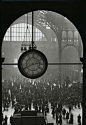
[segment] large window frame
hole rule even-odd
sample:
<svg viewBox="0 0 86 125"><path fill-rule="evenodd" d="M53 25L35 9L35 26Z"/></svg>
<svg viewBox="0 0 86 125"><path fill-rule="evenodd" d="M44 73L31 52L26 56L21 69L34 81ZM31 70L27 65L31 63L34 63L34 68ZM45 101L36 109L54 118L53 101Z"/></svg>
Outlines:
<svg viewBox="0 0 86 125"><path fill-rule="evenodd" d="M61 69L61 65L82 65L82 63L48 63L48 65L52 65L53 66L53 65L59 65ZM12 36L15 38L17 35L16 32L14 32L16 34L16 36L13 36L12 34L10 34L12 29L9 29L6 38L4 40L7 40L8 39L8 40L12 40ZM2 64L2 65L15 65L15 66L18 65L17 63L11 63L11 64ZM42 35L40 35L41 34L41 32L39 32L39 30L37 30L37 34L40 34L37 37L40 38ZM14 39L14 41L17 41ZM17 29L18 27L16 27ZM24 37L23 35L22 37ZM44 37L44 34L43 37ZM19 40L22 41L19 39ZM12 27L12 26L11 26ZM14 28L15 28L15 27ZM21 33L21 32L20 32ZM23 34L24 35L24 34ZM11 35L12 35L12 36ZM31 41L31 40L30 40ZM60 80L61 80L61 79Z"/></svg>

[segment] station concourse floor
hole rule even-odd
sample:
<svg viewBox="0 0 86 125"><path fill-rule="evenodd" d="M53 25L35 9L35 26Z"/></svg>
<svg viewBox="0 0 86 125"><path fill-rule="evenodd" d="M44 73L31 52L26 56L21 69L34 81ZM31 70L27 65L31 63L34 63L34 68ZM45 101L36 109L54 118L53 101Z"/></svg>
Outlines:
<svg viewBox="0 0 86 125"><path fill-rule="evenodd" d="M74 122L73 125L78 125L78 123L77 123L77 116L80 114L81 115L81 123L82 123L82 108L81 109L75 108L72 109L72 111L71 111L73 114L74 115ZM47 113L47 123L54 123L54 125L57 125L56 123L56 118L53 119L53 117L52 117L52 109L51 109L51 104L49 103L49 113ZM8 118L7 125L12 125L10 124L10 116L13 115L14 109L13 108L9 107L8 111L3 111L3 108L2 107L3 115L5 117L6 114ZM66 119L62 118L62 125L71 125L69 123L67 123ZM62 107L66 109L66 111L69 111L69 109L65 106ZM33 105L31 105L31 110L35 110L33 109ZM58 125L59 125L59 124Z"/></svg>

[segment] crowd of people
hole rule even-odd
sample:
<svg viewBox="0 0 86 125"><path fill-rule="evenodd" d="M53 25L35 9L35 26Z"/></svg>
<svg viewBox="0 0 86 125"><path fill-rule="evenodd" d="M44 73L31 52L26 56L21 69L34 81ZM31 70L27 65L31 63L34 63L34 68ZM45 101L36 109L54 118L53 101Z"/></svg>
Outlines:
<svg viewBox="0 0 86 125"><path fill-rule="evenodd" d="M81 103L82 105L82 84L80 83L69 83L68 78L66 79L64 84L61 84L59 80L54 78L50 79L47 79L43 78L34 80L22 79L18 78L16 79L4 79L2 85L2 104L4 111L7 110L12 104L12 108L16 109L15 110L14 113L21 112L19 111L26 110L31 110L31 105L33 102L33 106L35 110L44 112L45 110L45 108L46 106L48 111L48 102L50 102L52 106L52 112L53 118L56 111L57 108L56 107L58 103L61 106L65 105L72 108L73 106L77 107L78 104L78 108L82 108L80 106ZM58 115L56 115L56 119L58 119L58 116L60 120L61 118L62 113ZM67 122L71 122L73 118L72 113L70 117L71 119ZM58 122L58 121L59 120L55 121ZM62 107L61 110L62 112ZM67 116L66 118L68 119ZM60 121L61 124L61 120ZM57 111L58 113L58 110ZM46 115L46 112L45 113Z"/></svg>

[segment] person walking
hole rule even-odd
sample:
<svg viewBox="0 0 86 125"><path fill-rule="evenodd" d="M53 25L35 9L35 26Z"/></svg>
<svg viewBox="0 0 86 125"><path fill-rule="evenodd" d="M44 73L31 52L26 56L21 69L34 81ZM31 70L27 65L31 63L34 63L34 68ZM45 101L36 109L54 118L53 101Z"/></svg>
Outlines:
<svg viewBox="0 0 86 125"><path fill-rule="evenodd" d="M62 125L62 117L61 112L59 116L59 121L60 125Z"/></svg>
<svg viewBox="0 0 86 125"><path fill-rule="evenodd" d="M81 125L81 117L79 113L78 118L78 125Z"/></svg>
<svg viewBox="0 0 86 125"><path fill-rule="evenodd" d="M6 114L5 117L5 125L7 125L7 119L8 119Z"/></svg>
<svg viewBox="0 0 86 125"><path fill-rule="evenodd" d="M63 112L63 118L65 118L65 116L66 112L65 107L62 112Z"/></svg>
<svg viewBox="0 0 86 125"><path fill-rule="evenodd" d="M56 124L58 124L58 114L56 112Z"/></svg>
<svg viewBox="0 0 86 125"><path fill-rule="evenodd" d="M68 123L69 115L68 111L66 114L67 123Z"/></svg>
<svg viewBox="0 0 86 125"><path fill-rule="evenodd" d="M54 117L55 113L54 108L53 106L52 113L54 119Z"/></svg>
<svg viewBox="0 0 86 125"><path fill-rule="evenodd" d="M13 118L11 114L10 121L11 125L13 125Z"/></svg>
<svg viewBox="0 0 86 125"><path fill-rule="evenodd" d="M73 114L71 114L70 119L71 124L73 124Z"/></svg>

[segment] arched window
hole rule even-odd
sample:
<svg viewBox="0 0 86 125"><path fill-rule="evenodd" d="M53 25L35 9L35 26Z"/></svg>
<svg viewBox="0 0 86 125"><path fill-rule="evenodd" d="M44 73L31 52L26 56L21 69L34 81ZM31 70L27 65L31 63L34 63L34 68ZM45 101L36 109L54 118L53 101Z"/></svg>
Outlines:
<svg viewBox="0 0 86 125"><path fill-rule="evenodd" d="M62 31L62 39L66 38L65 39L67 38L67 32L66 31Z"/></svg>
<svg viewBox="0 0 86 125"><path fill-rule="evenodd" d="M21 102L21 103L25 103L27 95L28 95L29 100L33 102L37 100L38 103L42 98L42 102L47 100L48 101L53 102L51 101L57 102L61 104L66 105L74 104L74 102L82 103L82 64L80 60L79 50L78 45L76 49L75 44L76 39L78 39L78 42L82 42L80 38L79 40L78 34L79 35L75 26L69 21L68 22L68 26L66 22L65 23L66 18L52 11L39 10L37 11L33 11L34 15L33 28L33 40L36 46L37 46L37 50L41 51L46 57L48 61L48 66L47 70L44 75L36 79L31 80L23 76L20 72L18 68L18 60L20 56L23 52L21 54L21 47L24 41L25 45L25 46L29 44L30 45L32 41L32 13L25 14L13 22L6 32L6 33L3 39L2 50L2 57L5 57L5 61L2 65L3 70L2 68L3 90L2 94L3 100L3 106L4 104L4 100L5 82L7 85L7 87L11 86L11 87L9 94L9 96L11 91L12 95L12 87L15 92L15 96L13 96L13 100L11 97L11 101L16 101L15 105L19 101ZM81 54L83 50L81 46L81 50ZM27 16L28 18L28 24L27 21ZM27 24L28 26L28 31L27 28ZM24 100L22 102L20 100ZM7 97L6 100L8 100ZM19 94L22 93L24 94Z"/></svg>
<svg viewBox="0 0 86 125"><path fill-rule="evenodd" d="M78 31L74 31L74 38L77 39L78 39Z"/></svg>
<svg viewBox="0 0 86 125"><path fill-rule="evenodd" d="M68 39L73 39L73 32L72 31L68 31Z"/></svg>

